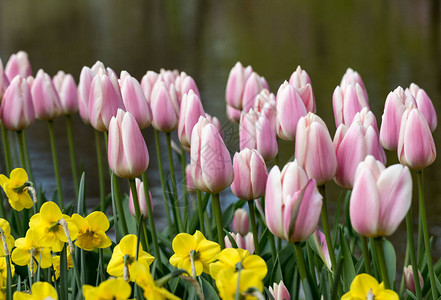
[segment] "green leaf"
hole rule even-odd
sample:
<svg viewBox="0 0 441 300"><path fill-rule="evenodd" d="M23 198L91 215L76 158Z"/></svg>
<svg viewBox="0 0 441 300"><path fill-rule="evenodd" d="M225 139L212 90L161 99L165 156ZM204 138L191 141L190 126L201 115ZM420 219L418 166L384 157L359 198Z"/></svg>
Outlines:
<svg viewBox="0 0 441 300"><path fill-rule="evenodd" d="M270 285L272 285L272 283L278 283L281 281L283 281L283 277L282 270L280 264L279 258L277 256L275 259L275 262L271 271L270 280Z"/></svg>
<svg viewBox="0 0 441 300"><path fill-rule="evenodd" d="M407 290L406 291L409 297L410 296L412 299L417 300L417 298L411 291Z"/></svg>
<svg viewBox="0 0 441 300"><path fill-rule="evenodd" d="M385 257L387 270L388 272L389 281L392 285L393 286L395 281L396 275L396 256L394 248L391 242L385 239L383 241L383 249Z"/></svg>
<svg viewBox="0 0 441 300"><path fill-rule="evenodd" d="M345 292L350 290L350 285L355 277L356 274L355 271L352 255L349 249L346 239L343 234L342 229L340 232L340 238L342 251L343 259L343 282L344 286L343 287Z"/></svg>
<svg viewBox="0 0 441 300"><path fill-rule="evenodd" d="M228 224L230 224L233 218L234 214L234 204L232 204L228 206L226 210L225 208L223 215L222 213L222 223L225 228Z"/></svg>
<svg viewBox="0 0 441 300"><path fill-rule="evenodd" d="M233 248L238 248L237 244L235 240L228 230L224 229L223 230L224 232L226 237L227 237L232 245Z"/></svg>
<svg viewBox="0 0 441 300"><path fill-rule="evenodd" d="M85 182L85 173L83 172L81 176L79 188L78 195L77 213L82 216L84 216L86 213L85 200L85 188L84 190Z"/></svg>
<svg viewBox="0 0 441 300"><path fill-rule="evenodd" d="M202 290L204 295L206 299L219 299L218 293L217 293L215 289L205 278L201 276L200 278L202 283Z"/></svg>

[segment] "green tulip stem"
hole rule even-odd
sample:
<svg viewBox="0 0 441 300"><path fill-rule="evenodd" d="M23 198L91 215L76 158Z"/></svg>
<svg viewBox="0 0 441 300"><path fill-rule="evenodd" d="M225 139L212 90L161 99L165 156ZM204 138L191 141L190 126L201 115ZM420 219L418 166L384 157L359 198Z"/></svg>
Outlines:
<svg viewBox="0 0 441 300"><path fill-rule="evenodd" d="M385 289L390 289L391 286L389 280L388 274L385 257L383 246L383 242L382 237L377 237L373 239L376 250L377 259L379 264L381 276L384 283Z"/></svg>
<svg viewBox="0 0 441 300"><path fill-rule="evenodd" d="M428 230L427 217L426 212L424 195L423 178L423 170L416 172L417 181L418 185L419 203L419 207L421 218L421 224L423 228L424 246L426 253L426 258L428 267L428 271L430 280L432 296L433 299L438 299L438 294L437 287L433 265L429 235ZM413 269L413 273L418 273L418 270Z"/></svg>
<svg viewBox="0 0 441 300"><path fill-rule="evenodd" d="M202 192L199 190L197 190L198 211L199 217L199 221L200 229L201 233L205 236L204 216L204 213L202 199Z"/></svg>
<svg viewBox="0 0 441 300"><path fill-rule="evenodd" d="M258 242L259 240L258 236L258 232L256 222L255 212L254 205L254 200L249 200L248 203L250 218L250 220L253 236L255 250L255 254L260 255L260 251Z"/></svg>
<svg viewBox="0 0 441 300"><path fill-rule="evenodd" d="M79 183L77 173L76 163L74 147L73 139L72 126L71 117L69 114L66 119L66 123L69 152L70 160L71 167L73 180L75 189L75 193L77 194L79 189Z"/></svg>
<svg viewBox="0 0 441 300"><path fill-rule="evenodd" d="M9 175L12 170L12 166L13 166L12 162L12 158L10 150L10 146L8 132L5 127L1 123L1 131L3 146L3 150L5 158L5 162L7 175Z"/></svg>
<svg viewBox="0 0 441 300"><path fill-rule="evenodd" d="M101 139L99 131L95 130L95 142L97 158L98 171L99 179L100 200L101 211L104 211L105 201L105 185L103 167L103 163L102 156L100 139Z"/></svg>
<svg viewBox="0 0 441 300"><path fill-rule="evenodd" d="M364 259L365 271L366 273L371 274L370 260L370 256L368 248L368 240L365 236L361 235L362 249L362 251Z"/></svg>
<svg viewBox="0 0 441 300"><path fill-rule="evenodd" d="M175 221L177 224L179 232L183 232L180 209L179 208L179 203L177 190L175 172L174 168L172 151L171 142L171 135L170 133L166 133L167 142L168 156L170 171L171 179L173 194L173 198L172 209L174 210L176 219Z"/></svg>
<svg viewBox="0 0 441 300"><path fill-rule="evenodd" d="M164 205L166 213L167 218L168 226L170 233L174 230L173 229L171 218L170 209L169 203L166 196L165 183L164 174L160 144L158 131L154 128L154 132L155 140L157 157L158 163L158 167L160 176L160 180L163 196Z"/></svg>
<svg viewBox="0 0 441 300"><path fill-rule="evenodd" d="M407 249L410 255L410 258L413 271L415 290L417 298L418 299L422 299L422 295L421 290L420 283L418 275L418 265L415 251L413 235L412 216L412 208L410 208L406 216L407 241Z"/></svg>
<svg viewBox="0 0 441 300"><path fill-rule="evenodd" d="M124 211L120 194L120 189L118 179L118 178L112 171L112 177L111 182L113 191L113 195L115 199L116 204L118 213L118 218L120 221L123 233L123 237L129 233L127 223L126 223Z"/></svg>
<svg viewBox="0 0 441 300"><path fill-rule="evenodd" d="M332 242L329 226L327 208L327 202L325 184L318 186L318 188L323 198L323 202L321 210L321 217L323 229L327 245L330 258L332 267L332 270L336 270L336 261L334 252L334 248Z"/></svg>
<svg viewBox="0 0 441 300"><path fill-rule="evenodd" d="M142 175L142 179L143 183L146 202L147 211L149 224L151 228L150 228L154 245L155 253L155 257L157 260L157 265L162 274L163 271L161 257L158 240L157 235L157 233L155 225L153 213L150 201L149 190L146 173L144 172Z"/></svg>
<svg viewBox="0 0 441 300"><path fill-rule="evenodd" d="M25 153L24 151L23 136L22 131L18 131L16 132L17 136L17 139L19 148L20 160L20 167L25 169L27 172L26 163Z"/></svg>
<svg viewBox="0 0 441 300"><path fill-rule="evenodd" d="M189 202L188 191L186 181L186 158L185 151L184 151L181 146L181 153L180 158L182 174L183 197L184 205L184 219L188 219L189 217Z"/></svg>
<svg viewBox="0 0 441 300"><path fill-rule="evenodd" d="M61 182L61 178L59 172L59 167L57 154L55 142L55 138L53 120L49 120L51 121L48 121L49 127L49 132L51 148L52 154L54 171L56 179L57 189L58 199L59 203L58 203L61 209L64 209L63 191L62 189Z"/></svg>
<svg viewBox="0 0 441 300"><path fill-rule="evenodd" d="M222 250L225 248L225 243L223 229L222 220L222 216L220 202L218 193L214 193L213 195L212 193L212 198L216 220L216 224L218 236L218 240Z"/></svg>

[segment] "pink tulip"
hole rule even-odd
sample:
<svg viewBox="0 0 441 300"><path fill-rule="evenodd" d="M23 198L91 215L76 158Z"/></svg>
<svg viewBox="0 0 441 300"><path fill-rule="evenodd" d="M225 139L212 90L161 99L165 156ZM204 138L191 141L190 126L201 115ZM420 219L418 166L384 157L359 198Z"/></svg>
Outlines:
<svg viewBox="0 0 441 300"><path fill-rule="evenodd" d="M232 182L234 177L232 164L230 155L224 142L216 127L205 118L201 116L198 122L193 128L191 140L191 170L195 186L199 189L205 192L218 193L228 187Z"/></svg>
<svg viewBox="0 0 441 300"><path fill-rule="evenodd" d="M246 235L249 231L249 224L250 226L248 214L246 210L242 208L238 208L234 213L232 225L233 232L238 233L242 235Z"/></svg>
<svg viewBox="0 0 441 300"><path fill-rule="evenodd" d="M301 97L294 86L291 85L285 81L281 86L277 94L277 114L276 123L277 133L280 138L284 140L293 141L295 137L298 122L301 117L306 115L307 111Z"/></svg>
<svg viewBox="0 0 441 300"><path fill-rule="evenodd" d="M262 197L265 193L265 186L268 174L265 162L263 158L257 150L245 148L240 152L235 154L233 159L234 179L231 185L231 188L234 195L241 199L248 200L253 200Z"/></svg>
<svg viewBox="0 0 441 300"><path fill-rule="evenodd" d="M290 300L291 298L290 294L288 290L284 284L281 280L279 284L274 283L272 288L270 285L269 290L269 291L275 300Z"/></svg>
<svg viewBox="0 0 441 300"><path fill-rule="evenodd" d="M191 165L189 164L187 164L186 169L186 183L187 191L190 193L195 193L196 191L196 187L195 187L191 173Z"/></svg>
<svg viewBox="0 0 441 300"><path fill-rule="evenodd" d="M295 145L295 157L298 163L306 172L309 178L314 178L319 186L333 179L334 176L337 170L337 160L331 137L325 123L323 121L320 117L310 112L304 117L300 118L297 127L296 133L297 141Z"/></svg>
<svg viewBox="0 0 441 300"><path fill-rule="evenodd" d="M59 96L57 91L49 75L40 69L37 73L37 75L33 82L31 90L32 97L35 113L37 119L48 120L53 120L61 114L61 105Z"/></svg>
<svg viewBox="0 0 441 300"><path fill-rule="evenodd" d="M166 84L169 89L173 83L176 89L175 82L179 75L179 72L176 70L169 70L161 69L160 72L160 77L157 79L162 80L166 83Z"/></svg>
<svg viewBox="0 0 441 300"><path fill-rule="evenodd" d="M397 150L400 131L401 121L402 116L407 107L411 104L416 105L414 97L409 93L405 94L405 92L400 86L393 91L388 94L385 104L384 112L382 116L382 122L380 130L380 141L383 147L389 150L393 151Z"/></svg>
<svg viewBox="0 0 441 300"><path fill-rule="evenodd" d="M152 122L153 127L157 130L165 132L170 132L178 128L179 114L179 106L176 92L173 82L168 89L166 82L160 78L155 84L152 91L150 101L150 105L152 112L153 119Z"/></svg>
<svg viewBox="0 0 441 300"><path fill-rule="evenodd" d="M421 112L412 105L410 105L403 114L401 121L400 132L398 144L398 157L401 163L402 164L414 170L420 170L432 164L436 157L436 148L430 128Z"/></svg>
<svg viewBox="0 0 441 300"><path fill-rule="evenodd" d="M257 113L262 114L263 114L269 119L274 131L276 131L276 120L277 112L276 101L276 97L266 89L263 89L258 95L255 100L254 109Z"/></svg>
<svg viewBox="0 0 441 300"><path fill-rule="evenodd" d="M35 119L35 115L30 88L29 87L25 79L19 75L15 76L8 88L6 90L3 99L1 103L0 114L2 122L6 129L13 131L20 131L28 127L34 123Z"/></svg>
<svg viewBox="0 0 441 300"><path fill-rule="evenodd" d="M242 110L247 113L250 109L254 107L255 99L262 89L265 88L264 83L264 79L257 74L258 73L253 72L248 79L245 84L245 85L242 98Z"/></svg>
<svg viewBox="0 0 441 300"><path fill-rule="evenodd" d="M404 280L405 288L409 290L415 294L416 293L415 286L415 282L413 273L413 269L411 265L404 267ZM424 285L424 281L421 273L418 269L418 273L419 283L422 291Z"/></svg>
<svg viewBox="0 0 441 300"><path fill-rule="evenodd" d="M9 84L9 80L4 71L2 60L0 58L0 104L3 97L5 91Z"/></svg>
<svg viewBox="0 0 441 300"><path fill-rule="evenodd" d="M297 242L306 240L314 231L317 227L320 215L322 203L322 195L317 191L316 183L314 179L309 180L304 170L295 161L286 164L281 173L278 166L273 167L269 174L266 186L265 201L265 215L268 228L273 234L290 242Z"/></svg>
<svg viewBox="0 0 441 300"><path fill-rule="evenodd" d="M59 95L62 113L67 115L71 115L77 112L79 103L78 98L77 87L74 79L71 74L66 74L62 71L59 71L53 78L53 83Z"/></svg>
<svg viewBox="0 0 441 300"><path fill-rule="evenodd" d="M229 106L235 109L240 110L242 109L243 102L242 102L245 85L248 79L253 72L252 68L253 67L249 66L245 69L240 62L237 62L235 66L231 70L229 74L226 89L226 101Z"/></svg>
<svg viewBox="0 0 441 300"><path fill-rule="evenodd" d="M134 117L128 112L118 109L116 117L112 117L109 125L108 144L108 162L111 169L117 176L130 179L141 175L147 169L149 162L149 155L147 147L138 125Z"/></svg>
<svg viewBox="0 0 441 300"><path fill-rule="evenodd" d="M147 71L147 72L143 77L141 81L141 86L143 90L145 96L148 102L150 103L150 99L152 90L156 82L159 77L159 74L153 71Z"/></svg>
<svg viewBox="0 0 441 300"><path fill-rule="evenodd" d="M144 184L143 183L139 178L136 178L135 180L138 199L140 211L143 218L147 218L148 214L147 203L145 196ZM132 216L136 218L136 213L134 205L133 195L131 190L130 189L129 196L129 210ZM150 205L153 210L153 204L152 197L150 192L149 190Z"/></svg>
<svg viewBox="0 0 441 300"><path fill-rule="evenodd" d="M86 67L83 67L81 71L80 76L78 87L79 112L81 118L85 124L89 124L89 114L88 110L89 96L90 89L92 81L94 77L95 76L93 72L90 68L85 66Z"/></svg>
<svg viewBox="0 0 441 300"><path fill-rule="evenodd" d="M192 89L188 94L183 94L179 116L178 131L178 136L181 143L183 147L190 148L191 140L191 136L194 125L198 122L200 116L205 117L205 113L200 99L197 94L194 93Z"/></svg>
<svg viewBox="0 0 441 300"><path fill-rule="evenodd" d="M332 268L332 266L328 248L325 236L318 228L314 233L314 240L317 251L320 257L330 271Z"/></svg>
<svg viewBox="0 0 441 300"><path fill-rule="evenodd" d="M357 113L350 127L342 124L337 128L333 142L337 159L337 172L334 179L339 186L350 189L353 187L356 169L359 163L364 160L367 155L372 155L378 160L384 163L386 162L386 158L385 153L379 142L378 129L373 127L375 118L372 113L365 109L363 112Z"/></svg>
<svg viewBox="0 0 441 300"><path fill-rule="evenodd" d="M240 121L241 111L227 104L226 109L226 114L228 119L234 122L238 122Z"/></svg>
<svg viewBox="0 0 441 300"><path fill-rule="evenodd" d="M96 61L94 65L91 68L91 69L95 76L96 75L102 75L106 74L107 76L107 73L105 65L100 61Z"/></svg>
<svg viewBox="0 0 441 300"><path fill-rule="evenodd" d="M230 232L229 234L231 237L235 242L238 248L246 250L251 254L253 254L255 250L254 245L254 239L252 233L247 233L244 237L239 233L234 233ZM228 235L227 234L224 238L226 248L233 248L233 246Z"/></svg>
<svg viewBox="0 0 441 300"><path fill-rule="evenodd" d="M124 75L124 80L122 81L121 90L123 102L125 107L127 111L131 113L136 120L140 129L144 129L150 125L152 118L152 113L150 107L139 83L136 79L132 77L128 73Z"/></svg>
<svg viewBox="0 0 441 300"><path fill-rule="evenodd" d="M348 68L341 81L340 86L342 90L346 90L346 87L350 84L354 86L358 84L363 92L365 100L368 101L368 97L366 88L362 79L358 72L357 72L350 68Z"/></svg>
<svg viewBox="0 0 441 300"><path fill-rule="evenodd" d="M219 120L216 116L212 116L206 113L205 112L205 116L209 122L213 124L218 130L221 136L223 137L222 128L222 126Z"/></svg>
<svg viewBox="0 0 441 300"><path fill-rule="evenodd" d="M417 106L425 118L432 132L436 129L437 125L437 117L435 109L431 100L425 91L415 84L411 83L410 87L405 91L409 91L416 101Z"/></svg>
<svg viewBox="0 0 441 300"><path fill-rule="evenodd" d="M406 215L411 205L412 191L412 180L409 169L399 164L393 165L386 169L382 162L376 160L373 156L369 155L364 161L359 164L356 171L354 186L351 196L350 203L350 217L353 228L362 235L369 237L388 236L394 233Z"/></svg>
<svg viewBox="0 0 441 300"><path fill-rule="evenodd" d="M93 78L90 88L88 108L90 124L98 131L108 131L110 121L112 117L116 116L118 109L124 109L124 105L119 99L112 84L112 83L107 75L98 75Z"/></svg>
<svg viewBox="0 0 441 300"><path fill-rule="evenodd" d="M25 78L29 76L32 76L32 68L29 60L28 55L25 51L20 51L15 54L12 54L9 59L5 67L5 71L7 78L8 76L9 81L12 81L15 76L19 75Z"/></svg>
<svg viewBox="0 0 441 300"><path fill-rule="evenodd" d="M308 112L316 113L316 106L315 99L312 88L312 84L309 76L306 71L302 70L300 66L298 66L295 72L293 72L289 80L289 84L295 87L301 98Z"/></svg>
<svg viewBox="0 0 441 300"><path fill-rule="evenodd" d="M196 84L193 78L185 73L186 72L181 72L179 76L176 78L175 82L175 86L178 92L179 98L182 99L182 97L186 94L188 94L191 90L201 99L200 94Z"/></svg>

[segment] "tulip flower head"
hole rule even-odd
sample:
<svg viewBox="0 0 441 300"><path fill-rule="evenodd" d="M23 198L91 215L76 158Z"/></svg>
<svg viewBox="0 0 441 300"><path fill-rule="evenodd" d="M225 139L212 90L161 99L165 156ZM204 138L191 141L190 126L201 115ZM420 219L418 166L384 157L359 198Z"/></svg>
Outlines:
<svg viewBox="0 0 441 300"><path fill-rule="evenodd" d="M179 107L178 98L173 82L169 87L166 83L162 75L156 82L152 90L150 100L150 105L152 112L152 124L155 129L161 131L166 132L170 132L178 128L179 114Z"/></svg>
<svg viewBox="0 0 441 300"><path fill-rule="evenodd" d="M78 102L79 109L79 113L81 118L85 124L89 124L89 113L88 108L89 98L89 94L92 81L95 75L93 71L88 67L84 66L81 71L78 86L78 96L79 104Z"/></svg>
<svg viewBox="0 0 441 300"><path fill-rule="evenodd" d="M206 117L201 101L197 94L194 93L192 89L188 93L183 95L181 105L179 117L178 130L178 136L181 143L184 149L189 149L191 142L191 136L193 128L198 121L200 116Z"/></svg>
<svg viewBox="0 0 441 300"><path fill-rule="evenodd" d="M246 82L253 72L253 70L251 66L244 68L240 62L237 62L235 66L230 71L226 87L226 97L227 107L229 106L237 110L241 110L243 105L242 100L244 90Z"/></svg>
<svg viewBox="0 0 441 300"><path fill-rule="evenodd" d="M379 299L398 300L399 298L395 291L384 288L384 283L379 284L375 278L368 274L363 273L356 276L352 282L350 287L350 291L343 295L341 299L344 300L370 299Z"/></svg>
<svg viewBox="0 0 441 300"><path fill-rule="evenodd" d="M296 70L292 74L289 80L289 84L295 87L301 98L308 112L316 113L316 107L315 98L313 93L311 80L308 74L299 65Z"/></svg>
<svg viewBox="0 0 441 300"><path fill-rule="evenodd" d="M10 174L10 178L8 178L4 175L0 173L0 184L4 191L12 208L20 212L24 208L28 209L33 206L33 202L26 188L31 184L28 181L28 176L25 170L21 168L17 168L12 170Z"/></svg>
<svg viewBox="0 0 441 300"><path fill-rule="evenodd" d="M142 77L141 84L142 89L147 100L150 104L150 99L152 90L154 85L159 77L159 74L153 71L147 71L145 75Z"/></svg>
<svg viewBox="0 0 441 300"><path fill-rule="evenodd" d="M250 226L248 214L246 210L242 208L239 208L234 212L232 226L233 232L242 234L243 235L247 234L249 231L249 224Z"/></svg>
<svg viewBox="0 0 441 300"><path fill-rule="evenodd" d="M85 218L78 214L73 214L72 219L73 223L78 227L78 235L76 240L75 245L84 250L89 251L93 250L95 247L100 248L106 248L110 246L112 242L105 232L109 229L110 224L106 216L103 212L99 211L95 211L90 214Z"/></svg>
<svg viewBox="0 0 441 300"><path fill-rule="evenodd" d="M411 265L410 265L406 267L405 266L403 272L405 288L409 290L415 294L416 290L415 289L415 284L413 270ZM421 289L423 289L424 283L424 281L421 273L418 269L418 276L419 282Z"/></svg>
<svg viewBox="0 0 441 300"><path fill-rule="evenodd" d="M147 218L148 215L147 202L145 197L144 186L143 182L138 178L136 178L135 181L138 199L141 214L143 218ZM129 196L129 210L132 216L136 217L136 213L134 205L133 194L132 196L132 192L130 189ZM152 209L153 209L153 204L152 197L150 191L149 192L149 203Z"/></svg>
<svg viewBox="0 0 441 300"><path fill-rule="evenodd" d="M62 113L66 115L71 115L77 112L79 103L78 96L77 87L74 79L71 74L66 74L62 71L59 71L52 79L55 87L59 95Z"/></svg>
<svg viewBox="0 0 441 300"><path fill-rule="evenodd" d="M290 294L288 290L284 284L283 281L280 281L279 284L274 283L272 288L270 285L269 287L269 291L275 300L290 300L291 298Z"/></svg>
<svg viewBox="0 0 441 300"><path fill-rule="evenodd" d="M132 290L130 284L121 278L111 278L107 280L100 283L98 287L94 287L90 285L83 285L82 289L85 300L106 299L124 300L129 299Z"/></svg>
<svg viewBox="0 0 441 300"><path fill-rule="evenodd" d="M39 245L37 240L34 239L33 234L31 229L27 230L25 238L18 238L15 242L15 248L12 254L12 261L16 264L22 266L28 265L30 270L36 273L37 269L37 264L32 264L34 265L31 269L31 259L34 259L35 261L40 263L40 268L48 268L52 266L52 257L50 248L43 248Z"/></svg>
<svg viewBox="0 0 441 300"><path fill-rule="evenodd" d="M9 80L5 73L4 72L3 64L1 58L0 61L0 103L3 97L3 93L4 95L5 90L9 84Z"/></svg>
<svg viewBox="0 0 441 300"><path fill-rule="evenodd" d="M132 114L139 125L140 129L143 129L149 126L152 120L152 113L150 107L144 94L140 84L136 79L132 77L127 73L122 83L121 87L122 99L126 110Z"/></svg>
<svg viewBox="0 0 441 300"><path fill-rule="evenodd" d="M328 268L330 271L332 267L332 266L328 248L325 236L318 228L314 233L314 240L317 251L320 257Z"/></svg>
<svg viewBox="0 0 441 300"><path fill-rule="evenodd" d="M233 107L227 104L226 109L226 114L228 119L233 122L237 122L236 123L240 121L241 111L241 110L236 109Z"/></svg>
<svg viewBox="0 0 441 300"><path fill-rule="evenodd" d="M15 54L12 54L9 59L5 67L5 73L9 79L10 80L12 81L15 76L19 75L25 78L29 76L32 76L32 70L28 55L25 51L20 51Z"/></svg>
<svg viewBox="0 0 441 300"><path fill-rule="evenodd" d="M364 94L364 96L367 101L368 97L367 92L363 81L362 78L359 73L355 71L351 68L348 68L342 78L340 85L343 90L346 90L347 86L350 84L355 86L357 84L359 85Z"/></svg>
<svg viewBox="0 0 441 300"><path fill-rule="evenodd" d="M181 72L179 76L176 78L175 82L175 86L178 93L179 98L182 99L182 97L186 94L187 94L192 90L200 99L200 94L198 89L196 83L192 77L188 75L184 72Z"/></svg>
<svg viewBox="0 0 441 300"><path fill-rule="evenodd" d="M253 254L255 250L253 234L249 231L244 237L239 233L228 232L230 233L224 237L226 248L238 248L246 250L251 254ZM230 238L233 239L237 246L238 247L233 247L233 245L230 239Z"/></svg>
<svg viewBox="0 0 441 300"><path fill-rule="evenodd" d="M268 86L265 79L264 78L259 76L256 72L252 72L252 73L246 81L243 93L242 100L242 111L247 112L252 108L254 107L256 98L260 92L264 89L268 89Z"/></svg>
<svg viewBox="0 0 441 300"><path fill-rule="evenodd" d="M436 129L437 125L437 117L435 109L431 100L425 91L418 86L414 83L411 83L409 87L405 92L411 94L415 98L416 104L418 108L421 112L426 120L432 132Z"/></svg>
<svg viewBox="0 0 441 300"><path fill-rule="evenodd" d="M31 290L31 295L27 292L20 292L18 291L14 292L14 299L20 300L21 299L36 300L45 299L56 300L58 299L58 295L56 289L51 284L47 282L40 281L38 282L33 283Z"/></svg>
<svg viewBox="0 0 441 300"><path fill-rule="evenodd" d="M61 114L61 104L59 96L50 76L42 70L40 69L37 74L32 84L31 90L33 105L34 105L35 115L37 119L46 120L53 120Z"/></svg>

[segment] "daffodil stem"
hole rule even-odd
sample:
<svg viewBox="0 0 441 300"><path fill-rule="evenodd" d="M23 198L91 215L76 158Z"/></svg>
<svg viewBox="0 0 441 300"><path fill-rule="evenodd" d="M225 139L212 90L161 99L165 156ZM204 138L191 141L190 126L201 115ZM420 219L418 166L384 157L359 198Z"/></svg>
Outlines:
<svg viewBox="0 0 441 300"><path fill-rule="evenodd" d="M64 209L63 191L62 189L61 182L61 178L59 172L59 168L58 159L55 142L55 138L53 121L52 120L48 122L49 126L49 131L51 148L52 154L54 171L56 180L57 188L58 201L61 209Z"/></svg>
<svg viewBox="0 0 441 300"><path fill-rule="evenodd" d="M387 267L384 252L383 245L383 241L382 237L377 237L373 239L376 250L377 257L380 269L381 276L384 283L385 288L388 289L391 287L388 275Z"/></svg>
<svg viewBox="0 0 441 300"><path fill-rule="evenodd" d="M61 252L60 257L60 278L61 300L67 300L68 298L68 287L67 266L67 248L66 244L65 244Z"/></svg>
<svg viewBox="0 0 441 300"><path fill-rule="evenodd" d="M323 198L323 202L321 210L321 217L323 229L327 245L332 267L332 270L336 270L336 261L334 252L334 248L332 242L329 226L327 208L327 202L325 184L318 186L318 188Z"/></svg>
<svg viewBox="0 0 441 300"><path fill-rule="evenodd" d="M413 271L415 290L417 298L418 299L422 299L422 295L421 290L420 283L418 275L418 265L415 251L413 235L412 208L410 208L406 216L407 241L407 251L409 252L410 256L411 263Z"/></svg>
<svg viewBox="0 0 441 300"><path fill-rule="evenodd" d="M181 148L182 151L180 157L181 166L183 187L184 209L184 219L190 218L189 217L189 203L187 186L186 181L186 162L185 151Z"/></svg>
<svg viewBox="0 0 441 300"><path fill-rule="evenodd" d="M18 131L16 132L17 136L17 139L19 147L20 158L20 162L21 162L20 166L28 171L26 167L26 160L25 156L23 140L23 136L22 131Z"/></svg>
<svg viewBox="0 0 441 300"><path fill-rule="evenodd" d="M293 245L295 253L297 263L297 267L299 271L300 277L302 282L306 297L308 300L308 295L311 295L311 293L307 275L305 262L304 260L302 248L300 243L298 242L294 242Z"/></svg>
<svg viewBox="0 0 441 300"><path fill-rule="evenodd" d="M238 271L238 275L236 285L235 300L239 300L241 299L240 294L240 284L242 268L242 264L240 262L236 264L236 268Z"/></svg>
<svg viewBox="0 0 441 300"><path fill-rule="evenodd" d="M173 199L172 208L174 209L175 213L176 220L179 232L183 232L180 209L179 208L179 203L177 190L175 173L174 168L172 151L171 142L171 135L170 133L166 133L167 142L168 156L170 171L171 179L173 194Z"/></svg>
<svg viewBox="0 0 441 300"><path fill-rule="evenodd" d="M100 248L98 250L100 264L99 275L101 279L101 281L104 281L105 279L104 269L105 271L104 262L104 257L103 250L104 249Z"/></svg>
<svg viewBox="0 0 441 300"><path fill-rule="evenodd" d="M124 211L121 200L120 193L119 185L117 176L112 172L112 177L113 193L115 197L115 201L117 206L118 216L119 221L120 219L121 228L122 226L123 234L124 236L128 234L128 229L127 224L125 218Z"/></svg>
<svg viewBox="0 0 441 300"><path fill-rule="evenodd" d="M158 131L155 128L154 131L155 140L157 157L158 163L158 167L160 176L160 180L163 196L164 205L166 213L169 230L171 234L173 232L173 228L171 219L170 208L166 195L165 184L164 174L163 167L161 151L160 146L159 135Z"/></svg>
<svg viewBox="0 0 441 300"><path fill-rule="evenodd" d="M79 183L77 173L76 163L74 145L73 140L72 125L71 116L67 114L66 121L67 134L68 142L69 152L71 168L74 185L75 189L75 193L78 194L79 187Z"/></svg>
<svg viewBox="0 0 441 300"><path fill-rule="evenodd" d="M225 243L223 233L222 216L220 202L218 193L214 193L213 195L212 193L212 199L214 208L214 212L216 217L216 224L218 236L218 240L222 250L223 249L225 248Z"/></svg>
<svg viewBox="0 0 441 300"><path fill-rule="evenodd" d="M145 198L147 202L146 205L147 209L148 219L152 236L155 251L155 255L157 260L157 264L159 269L161 273L163 272L160 249L158 241L156 228L155 225L153 213L150 201L149 190L146 173L143 173L142 178L143 183L144 187Z"/></svg>
<svg viewBox="0 0 441 300"><path fill-rule="evenodd" d="M205 236L204 216L204 215L202 199L202 192L199 190L197 190L198 211L199 217L199 221L200 229L201 233Z"/></svg>
<svg viewBox="0 0 441 300"><path fill-rule="evenodd" d="M258 242L259 240L257 228L256 223L255 213L254 204L254 200L249 200L251 201L246 201L248 202L250 218L251 225L253 236L255 252L255 254L260 255L260 251Z"/></svg>
<svg viewBox="0 0 441 300"><path fill-rule="evenodd" d="M137 192L135 179L131 178L133 179L129 179L130 188L132 193L132 197L133 199L136 216L136 221L140 220L141 216L140 208L139 203L138 196ZM147 243L145 239L145 235L144 234L140 234L140 238L143 249L147 249ZM138 226L142 227L140 228L137 229L143 231L145 230L142 225L142 221Z"/></svg>
<svg viewBox="0 0 441 300"><path fill-rule="evenodd" d="M365 272L369 274L371 274L370 259L370 257L368 247L368 241L366 237L362 235L361 236L363 258L364 257Z"/></svg>
<svg viewBox="0 0 441 300"><path fill-rule="evenodd" d="M191 270L193 279L195 280L197 279L196 276L195 258L195 250L191 250L190 253Z"/></svg>
<svg viewBox="0 0 441 300"><path fill-rule="evenodd" d="M433 299L438 299L438 294L433 265L429 235L428 231L427 218L426 212L424 195L423 176L423 170L416 172L417 177L419 200L419 212L421 216L421 224L423 228L424 246L426 254L426 258L428 267L428 271L430 280L432 296ZM413 272L417 274L419 271L414 269Z"/></svg>
<svg viewBox="0 0 441 300"><path fill-rule="evenodd" d="M3 145L3 150L5 158L5 162L7 174L11 174L10 173L12 170L12 158L11 154L10 147L8 132L2 123L0 127L1 128L1 132Z"/></svg>
<svg viewBox="0 0 441 300"><path fill-rule="evenodd" d="M75 251L71 251L71 256L74 267L75 280L77 285L78 291L80 294L80 295L82 294L82 290L81 279L77 262L76 258Z"/></svg>
<svg viewBox="0 0 441 300"><path fill-rule="evenodd" d="M100 200L101 211L104 211L105 193L105 185L103 167L103 162L101 148L100 136L100 132L96 130L95 131L95 145L96 149L98 170L99 180Z"/></svg>

